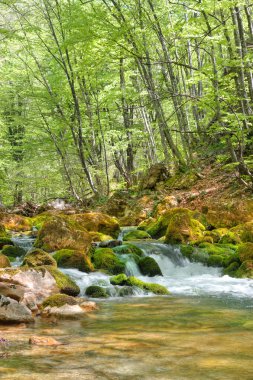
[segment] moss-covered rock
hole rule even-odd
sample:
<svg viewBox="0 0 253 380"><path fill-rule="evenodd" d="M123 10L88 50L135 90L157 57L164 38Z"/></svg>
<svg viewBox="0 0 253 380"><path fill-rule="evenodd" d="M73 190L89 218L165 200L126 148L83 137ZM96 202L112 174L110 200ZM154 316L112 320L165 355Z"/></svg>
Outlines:
<svg viewBox="0 0 253 380"><path fill-rule="evenodd" d="M46 252L40 249L36 249L36 248L28 252L24 258L22 265L23 266L33 267L42 266L46 265L47 266L57 267L57 263L55 259L49 254Z"/></svg>
<svg viewBox="0 0 253 380"><path fill-rule="evenodd" d="M107 235L111 236L113 238L117 238L120 231L120 227L117 219L109 215L97 212L91 212L89 213L69 215L68 220L75 229L85 230L91 232L98 232Z"/></svg>
<svg viewBox="0 0 253 380"><path fill-rule="evenodd" d="M93 231L89 232L89 234L92 240L92 242L106 242L112 240L113 240L112 236L103 234L104 233L96 232L91 232Z"/></svg>
<svg viewBox="0 0 253 380"><path fill-rule="evenodd" d="M223 267L224 265L224 259L222 255L214 255L216 254L209 256L208 261L207 259L207 264L208 266L217 267Z"/></svg>
<svg viewBox="0 0 253 380"><path fill-rule="evenodd" d="M68 305L77 305L78 303L78 301L74 297L64 294L57 294L50 296L44 300L41 306L42 310L43 309L49 306L50 307L60 307L67 304Z"/></svg>
<svg viewBox="0 0 253 380"><path fill-rule="evenodd" d="M166 233L166 237L165 242L169 244L184 244L184 243L196 241L203 237L203 233L206 228L196 219L192 218L191 212L186 209L179 209L173 213L169 221L168 227Z"/></svg>
<svg viewBox="0 0 253 380"><path fill-rule="evenodd" d="M123 272L124 272L125 268L124 264L110 248L99 248L97 249L96 249L92 257L92 261L94 265L95 269L101 269L106 271L111 274L119 274Z"/></svg>
<svg viewBox="0 0 253 380"><path fill-rule="evenodd" d="M181 245L180 248L180 252L181 250L182 255L188 258L190 258L194 251L194 247L190 245Z"/></svg>
<svg viewBox="0 0 253 380"><path fill-rule="evenodd" d="M146 231L138 230L128 232L123 238L123 241L140 240L147 239L151 239L151 237Z"/></svg>
<svg viewBox="0 0 253 380"><path fill-rule="evenodd" d="M10 238L6 237L0 237L0 249L1 249L6 245L11 246L9 245L14 245L14 244Z"/></svg>
<svg viewBox="0 0 253 380"><path fill-rule="evenodd" d="M242 263L238 270L234 272L234 276L240 278L253 278L253 260L247 260Z"/></svg>
<svg viewBox="0 0 253 380"><path fill-rule="evenodd" d="M162 273L160 268L156 261L152 258L150 257L146 257L139 260L139 267L141 272L144 276L148 276L152 277L157 275L162 276Z"/></svg>
<svg viewBox="0 0 253 380"><path fill-rule="evenodd" d="M134 286L146 291L151 292L155 294L162 295L168 295L169 293L169 291L164 286L157 284L151 283L147 283L140 280L135 277L132 276L127 279L127 285L130 286Z"/></svg>
<svg viewBox="0 0 253 380"><path fill-rule="evenodd" d="M118 254L134 254L141 257L142 255L143 257L143 250L138 247L132 244L128 243L121 245L113 248L113 251Z"/></svg>
<svg viewBox="0 0 253 380"><path fill-rule="evenodd" d="M91 262L90 256L86 254L86 256L83 252L72 250L64 249L56 252L53 256L53 257L56 261L58 266L64 268L74 268L79 270L83 272L90 272L94 270L94 268Z"/></svg>
<svg viewBox="0 0 253 380"><path fill-rule="evenodd" d="M229 231L227 233L220 238L219 243L224 244L234 244L236 245L241 243L241 239L240 238L235 232Z"/></svg>
<svg viewBox="0 0 253 380"><path fill-rule="evenodd" d="M83 251L85 254L89 252L91 245L91 238L88 232L84 230L78 230L67 220L61 217L53 217L52 219L44 223L38 234L38 236L35 243L35 247L40 248L48 252L52 252L57 251L63 249L71 249L76 250Z"/></svg>
<svg viewBox="0 0 253 380"><path fill-rule="evenodd" d="M241 265L237 262L233 262L223 270L223 275L227 275L233 277L234 277L236 273L240 266Z"/></svg>
<svg viewBox="0 0 253 380"><path fill-rule="evenodd" d="M241 242L249 242L253 243L253 222L247 222L243 224L241 224L239 225L232 228L231 228L230 232L234 233L235 234L240 238Z"/></svg>
<svg viewBox="0 0 253 380"><path fill-rule="evenodd" d="M253 260L253 243L249 242L248 243L244 243L240 245L239 244L238 250L238 254L242 262L250 260Z"/></svg>
<svg viewBox="0 0 253 380"><path fill-rule="evenodd" d="M23 248L11 245L5 245L2 250L1 253L9 257L13 257L13 258L25 256L26 252Z"/></svg>
<svg viewBox="0 0 253 380"><path fill-rule="evenodd" d="M0 213L0 220L7 230L16 231L16 232L27 231L31 230L32 225L30 220L31 219L20 215L5 213Z"/></svg>
<svg viewBox="0 0 253 380"><path fill-rule="evenodd" d="M42 272L43 274L46 270L47 271L53 276L56 282L56 284L60 291L60 293L66 294L74 297L78 295L80 293L80 289L76 283L68 276L64 274L59 270L56 267L52 266L45 265L45 266L36 267L35 269Z"/></svg>
<svg viewBox="0 0 253 380"><path fill-rule="evenodd" d="M89 297L94 298L107 298L108 296L104 288L103 288L99 286L89 286L86 290L85 294Z"/></svg>
<svg viewBox="0 0 253 380"><path fill-rule="evenodd" d="M9 258L1 253L0 254L0 268L4 268L11 267L11 264Z"/></svg>
<svg viewBox="0 0 253 380"><path fill-rule="evenodd" d="M123 273L120 274L115 276L111 278L110 277L110 282L112 285L116 285L123 286L127 284L127 281L128 277Z"/></svg>

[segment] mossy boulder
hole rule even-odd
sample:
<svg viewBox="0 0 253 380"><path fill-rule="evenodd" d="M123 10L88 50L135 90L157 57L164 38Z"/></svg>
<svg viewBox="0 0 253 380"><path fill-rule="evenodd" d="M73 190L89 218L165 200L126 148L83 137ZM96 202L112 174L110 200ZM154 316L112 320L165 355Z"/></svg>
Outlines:
<svg viewBox="0 0 253 380"><path fill-rule="evenodd" d="M123 238L123 241L140 240L147 239L151 239L151 237L146 231L138 230L128 232Z"/></svg>
<svg viewBox="0 0 253 380"><path fill-rule="evenodd" d="M85 254L82 252L74 250L64 249L56 252L53 256L53 257L56 261L58 266L64 268L74 268L79 270L83 272L89 272L93 271L94 268L91 262L89 255Z"/></svg>
<svg viewBox="0 0 253 380"><path fill-rule="evenodd" d="M157 275L162 276L162 273L160 268L156 261L153 258L149 257L145 257L141 259L140 258L139 265L138 263L141 272L144 276L148 276L152 277Z"/></svg>
<svg viewBox="0 0 253 380"><path fill-rule="evenodd" d="M248 261L244 261L238 269L238 270L234 272L234 277L243 278L253 278L253 260L246 260Z"/></svg>
<svg viewBox="0 0 253 380"><path fill-rule="evenodd" d="M218 228L220 229L215 229L210 231L206 231L204 232L204 236L208 236L212 238L212 243L218 243L224 235L225 235L230 231L226 228Z"/></svg>
<svg viewBox="0 0 253 380"><path fill-rule="evenodd" d="M91 212L89 213L69 215L68 218L69 223L76 229L85 230L89 232L98 232L107 235L111 236L113 238L117 238L120 232L120 227L117 219L109 215L97 212Z"/></svg>
<svg viewBox="0 0 253 380"><path fill-rule="evenodd" d="M241 242L249 242L253 243L253 222L246 222L248 223L241 224L235 227L231 228L230 232L234 233L235 234L240 238Z"/></svg>
<svg viewBox="0 0 253 380"><path fill-rule="evenodd" d="M223 267L224 265L224 257L221 255L213 255L209 256L209 257L207 261L207 265L209 266L216 267Z"/></svg>
<svg viewBox="0 0 253 380"><path fill-rule="evenodd" d="M236 273L240 266L241 265L237 262L233 262L223 270L223 275L227 275L231 277L235 277Z"/></svg>
<svg viewBox="0 0 253 380"><path fill-rule="evenodd" d="M30 218L19 215L6 213L0 213L0 220L7 230L16 231L16 232L27 231L31 230L32 224Z"/></svg>
<svg viewBox="0 0 253 380"><path fill-rule="evenodd" d="M35 267L35 270L40 271L44 274L47 270L54 278L56 282L56 284L60 291L60 293L66 294L74 297L78 295L80 293L80 289L78 285L68 276L60 271L56 267L48 265L43 265L45 266Z"/></svg>
<svg viewBox="0 0 253 380"><path fill-rule="evenodd" d="M64 305L77 305L78 303L78 301L74 297L64 294L57 294L50 296L44 300L41 306L42 310L43 309L49 306L50 307L56 307L58 308Z"/></svg>
<svg viewBox="0 0 253 380"><path fill-rule="evenodd" d="M76 229L69 221L61 217L53 217L52 219L44 223L38 234L38 236L35 243L35 247L40 248L48 252L52 252L57 251L63 249L70 249L82 251L85 253L88 253L90 249L92 240L88 232L84 230L80 230Z"/></svg>
<svg viewBox="0 0 253 380"><path fill-rule="evenodd" d="M5 245L2 250L1 253L9 257L13 257L13 258L25 256L26 252L23 248L17 246L9 245Z"/></svg>
<svg viewBox="0 0 253 380"><path fill-rule="evenodd" d="M0 268L4 268L11 267L11 264L9 258L1 253L0 254Z"/></svg>
<svg viewBox="0 0 253 380"><path fill-rule="evenodd" d="M219 243L224 244L232 244L236 245L241 243L241 239L240 238L235 232L229 231L227 233L220 238Z"/></svg>
<svg viewBox="0 0 253 380"><path fill-rule="evenodd" d="M99 286L89 286L86 290L85 294L89 297L92 298L107 298L108 296L104 288L103 288Z"/></svg>
<svg viewBox="0 0 253 380"><path fill-rule="evenodd" d="M113 251L118 254L134 254L141 257L142 255L143 257L143 253L142 249L132 244L128 243L121 245L113 248Z"/></svg>
<svg viewBox="0 0 253 380"><path fill-rule="evenodd" d="M182 255L188 258L190 258L194 251L194 247L190 245L181 245L180 248L180 252L181 250Z"/></svg>
<svg viewBox="0 0 253 380"><path fill-rule="evenodd" d="M36 249L36 248L28 252L24 258L22 265L25 266L31 267L44 266L44 265L48 266L57 267L57 263L56 261L51 255L44 251L40 249Z"/></svg>
<svg viewBox="0 0 253 380"><path fill-rule="evenodd" d="M170 244L178 244L176 243L183 244L189 242L193 242L198 240L203 237L203 232L205 231L205 227L196 219L192 218L192 213L186 209L179 209L173 213L169 221L166 233L165 243Z"/></svg>
<svg viewBox="0 0 253 380"><path fill-rule="evenodd" d="M250 260L253 260L253 243L249 242L248 243L244 243L240 245L239 244L238 250L238 254L242 262Z"/></svg>
<svg viewBox="0 0 253 380"><path fill-rule="evenodd" d="M132 276L127 279L127 283L125 283L129 286L134 286L146 291L151 292L155 294L162 295L168 295L169 293L169 291L164 286L157 284L151 283L147 283L140 280L135 277Z"/></svg>
<svg viewBox="0 0 253 380"><path fill-rule="evenodd" d="M14 244L10 238L6 237L0 237L0 249L1 249L6 245L10 246L11 245L15 246L14 245Z"/></svg>
<svg viewBox="0 0 253 380"><path fill-rule="evenodd" d="M112 240L113 240L112 236L103 234L104 233L96 232L91 232L93 231L89 232L89 234L92 240L92 242L106 242Z"/></svg>
<svg viewBox="0 0 253 380"><path fill-rule="evenodd" d="M99 248L97 249L96 249L92 257L92 261L95 268L101 270L101 269L106 271L110 274L119 274L125 271L125 264L121 261L113 251L112 249L108 248Z"/></svg>
<svg viewBox="0 0 253 380"><path fill-rule="evenodd" d="M113 285L116 285L123 286L127 284L127 279L129 278L125 275L127 274L122 273L120 274L115 276L110 279L110 283Z"/></svg>

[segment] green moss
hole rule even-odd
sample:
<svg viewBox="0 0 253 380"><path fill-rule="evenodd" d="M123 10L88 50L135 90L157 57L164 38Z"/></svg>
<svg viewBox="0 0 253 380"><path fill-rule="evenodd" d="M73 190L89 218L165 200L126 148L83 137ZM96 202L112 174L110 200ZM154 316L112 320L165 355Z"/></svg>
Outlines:
<svg viewBox="0 0 253 380"><path fill-rule="evenodd" d="M223 275L227 275L233 277L235 276L237 270L239 269L240 265L238 262L234 262L232 263L227 267L223 270Z"/></svg>
<svg viewBox="0 0 253 380"><path fill-rule="evenodd" d="M158 275L162 276L162 273L160 268L156 261L153 258L149 257L144 257L146 258L142 258L139 262L139 267L141 272L144 276L148 276L152 277Z"/></svg>
<svg viewBox="0 0 253 380"><path fill-rule="evenodd" d="M66 294L72 296L76 296L80 293L80 289L76 283L68 276L62 273L61 271L54 267L50 266L40 266L42 267L37 267L34 269L41 271L41 272L45 272L46 270L53 276L60 291L60 293Z"/></svg>
<svg viewBox="0 0 253 380"><path fill-rule="evenodd" d="M93 266L88 256L81 252L73 250L64 249L56 252L53 257L56 261L59 267L66 268L74 268L84 272L90 272L93 270Z"/></svg>
<svg viewBox="0 0 253 380"><path fill-rule="evenodd" d="M22 265L26 265L30 267L34 267L46 265L57 267L57 264L55 260L51 255L44 251L40 249L36 249L36 248L31 251L29 251L24 258Z"/></svg>
<svg viewBox="0 0 253 380"><path fill-rule="evenodd" d="M253 260L246 260L248 261L244 261L236 272L234 272L234 277L243 278L253 278Z"/></svg>
<svg viewBox="0 0 253 380"><path fill-rule="evenodd" d="M106 292L102 287L98 286L89 286L86 290L85 294L89 297L94 298L107 298L108 296Z"/></svg>
<svg viewBox="0 0 253 380"><path fill-rule="evenodd" d="M127 285L130 286L134 286L155 294L162 295L168 295L169 293L169 292L164 286L157 284L150 283L146 283L140 280L135 277L132 276L127 279Z"/></svg>
<svg viewBox="0 0 253 380"><path fill-rule="evenodd" d="M229 231L228 231L226 235L225 233L224 237L223 235L219 241L219 243L224 244L240 244L241 242L241 241L238 235L233 232Z"/></svg>
<svg viewBox="0 0 253 380"><path fill-rule="evenodd" d="M128 243L127 243L120 246L114 247L113 250L115 253L120 254L134 254L140 256L140 257L143 256L143 251L138 247L132 244Z"/></svg>
<svg viewBox="0 0 253 380"><path fill-rule="evenodd" d="M235 227L231 228L231 230L230 231L234 233L238 236L242 242L249 242L253 243L253 222L246 222L248 223L241 224Z"/></svg>
<svg viewBox="0 0 253 380"><path fill-rule="evenodd" d="M127 281L128 277L123 273L121 274L120 274L111 278L110 281L111 284L113 285L117 285L122 286L127 284Z"/></svg>
<svg viewBox="0 0 253 380"><path fill-rule="evenodd" d="M4 268L11 267L11 265L10 261L8 257L0 253L0 268Z"/></svg>
<svg viewBox="0 0 253 380"><path fill-rule="evenodd" d="M190 256L190 260L193 262L199 262L203 264L207 264L209 257L208 253L206 253L206 252L202 250L197 249L193 251L195 252Z"/></svg>
<svg viewBox="0 0 253 380"><path fill-rule="evenodd" d="M193 241L197 241L203 237L203 232L206 228L196 219L192 218L192 212L186 209L177 209L172 215L170 219L166 233L165 243L172 244L182 244Z"/></svg>
<svg viewBox="0 0 253 380"><path fill-rule="evenodd" d="M146 239L150 239L151 237L146 231L136 230L128 232L123 238L123 241L140 240Z"/></svg>
<svg viewBox="0 0 253 380"><path fill-rule="evenodd" d="M214 255L216 254L209 256L208 261L207 259L207 264L208 266L217 267L223 267L224 265L223 256L219 255Z"/></svg>
<svg viewBox="0 0 253 380"><path fill-rule="evenodd" d="M248 243L244 243L240 245L239 244L238 250L238 254L242 262L250 260L253 260L253 243L249 242Z"/></svg>
<svg viewBox="0 0 253 380"><path fill-rule="evenodd" d="M224 259L224 267L229 267L231 264L236 263L240 266L241 265L241 261L239 255L236 253L228 255Z"/></svg>
<svg viewBox="0 0 253 380"><path fill-rule="evenodd" d="M113 274L119 274L125 271L125 266L123 262L119 259L113 251L112 249L108 248L99 248L97 249L96 249L92 257L92 259L95 269L99 269L106 270L108 273Z"/></svg>
<svg viewBox="0 0 253 380"><path fill-rule="evenodd" d="M180 246L180 250L182 254L182 255L188 258L190 258L190 257L193 253L194 252L194 248L190 245L182 245Z"/></svg>
<svg viewBox="0 0 253 380"><path fill-rule="evenodd" d="M9 245L14 245L14 244L10 238L6 237L0 237L0 249L1 249L6 245L11 246Z"/></svg>
<svg viewBox="0 0 253 380"><path fill-rule="evenodd" d="M20 257L21 257L25 255L26 253L26 251L20 247L15 246L11 245L5 245L2 250L1 253L9 257L15 257L13 258Z"/></svg>
<svg viewBox="0 0 253 380"><path fill-rule="evenodd" d="M209 255L218 255L231 254L235 252L228 246L230 245L217 244L203 243L199 245L199 248L201 248Z"/></svg>
<svg viewBox="0 0 253 380"><path fill-rule="evenodd" d="M67 294L56 294L49 297L44 300L41 306L42 308L43 309L49 306L50 307L58 307L58 308L67 304L68 305L74 305L78 304L77 300L74 297L66 295Z"/></svg>

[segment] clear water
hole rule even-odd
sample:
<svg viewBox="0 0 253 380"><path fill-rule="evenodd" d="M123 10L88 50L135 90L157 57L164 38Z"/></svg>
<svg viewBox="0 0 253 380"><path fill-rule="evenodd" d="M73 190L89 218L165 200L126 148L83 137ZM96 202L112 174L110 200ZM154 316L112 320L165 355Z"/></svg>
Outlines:
<svg viewBox="0 0 253 380"><path fill-rule="evenodd" d="M253 324L252 315L253 300L247 299L236 299L209 297L147 297L145 298L129 298L109 300L100 303L100 310L87 316L79 321L37 321L35 326L7 327L1 327L1 336L10 340L9 346L2 349L2 356L0 370L0 378L7 380L14 379L44 380L63 379L102 380L106 379L119 380L215 380L253 380L252 359ZM29 346L28 341L31 335L48 336L53 337L66 344L57 348Z"/></svg>

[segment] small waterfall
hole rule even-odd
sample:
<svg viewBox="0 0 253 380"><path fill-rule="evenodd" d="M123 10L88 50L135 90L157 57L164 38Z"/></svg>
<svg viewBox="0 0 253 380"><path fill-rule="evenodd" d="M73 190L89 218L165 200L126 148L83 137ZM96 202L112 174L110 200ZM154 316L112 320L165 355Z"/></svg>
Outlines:
<svg viewBox="0 0 253 380"><path fill-rule="evenodd" d="M125 260L126 267L125 272L127 276L133 276L137 277L141 276L141 273L137 264L134 259L132 255L127 254L125 255L121 255L121 258L124 262Z"/></svg>
<svg viewBox="0 0 253 380"><path fill-rule="evenodd" d="M137 229L137 227L133 226L128 226L124 227L121 227L121 229L117 240L122 241L123 241L124 236L129 232L133 231Z"/></svg>
<svg viewBox="0 0 253 380"><path fill-rule="evenodd" d="M15 246L17 246L24 249L27 252L32 248L35 240L35 238L28 236L22 235L20 236L13 236L11 239Z"/></svg>

